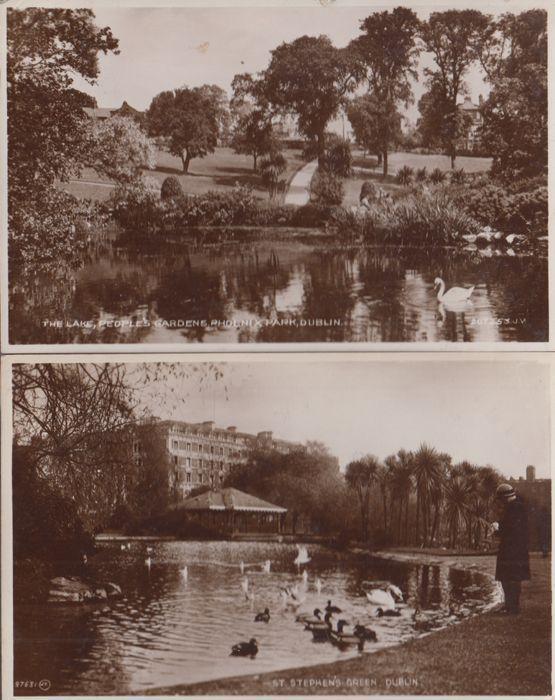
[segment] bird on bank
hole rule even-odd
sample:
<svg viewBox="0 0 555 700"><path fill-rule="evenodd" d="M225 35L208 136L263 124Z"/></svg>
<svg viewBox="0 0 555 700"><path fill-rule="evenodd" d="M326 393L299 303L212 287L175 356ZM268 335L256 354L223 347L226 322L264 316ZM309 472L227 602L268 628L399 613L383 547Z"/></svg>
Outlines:
<svg viewBox="0 0 555 700"><path fill-rule="evenodd" d="M266 623L270 621L270 612L268 608L265 608L263 612L261 612L257 613L254 619L255 622L264 622Z"/></svg>
<svg viewBox="0 0 555 700"><path fill-rule="evenodd" d="M232 646L231 656L239 656L244 657L249 656L253 659L257 654L259 649L257 641L255 638L251 638L248 642L241 642L236 644Z"/></svg>
<svg viewBox="0 0 555 700"><path fill-rule="evenodd" d="M475 288L474 286L467 288L457 287L453 287L446 291L445 290L445 282L437 276L434 281L434 288L439 287L437 295L438 301L448 305L469 301L472 294Z"/></svg>

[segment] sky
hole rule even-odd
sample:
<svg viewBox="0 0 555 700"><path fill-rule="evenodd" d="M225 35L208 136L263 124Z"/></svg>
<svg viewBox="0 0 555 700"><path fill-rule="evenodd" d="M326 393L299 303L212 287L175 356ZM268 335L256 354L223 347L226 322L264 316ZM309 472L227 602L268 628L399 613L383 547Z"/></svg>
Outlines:
<svg viewBox="0 0 555 700"><path fill-rule="evenodd" d="M373 11L392 8L366 1L362 6L347 6L338 0L307 0L304 7L281 6L277 7L214 7L96 8L97 24L111 27L120 44L120 55L100 56L101 75L95 87L76 84L95 96L101 107L119 107L124 99L137 109L146 109L155 95L162 91L187 85L196 86L206 83L218 84L229 92L233 75L243 72L259 72L268 66L271 49L305 34L312 36L327 34L337 47L343 47L359 34L360 21ZM405 114L414 123L418 115L417 102L424 90L422 69L434 65L430 54L421 54L420 81L414 85L415 102ZM476 103L480 93L487 97L488 89L478 68L473 68L466 77L470 95ZM507 0L500 5L466 2L465 7L472 6L493 14L500 11L521 11L522 5ZM426 19L431 9L446 9L450 6L428 6L414 7L420 18Z"/></svg>
<svg viewBox="0 0 555 700"><path fill-rule="evenodd" d="M276 359L258 358L223 362L223 379L214 380L210 372L192 372L190 364L169 381L150 384L142 397L144 407L159 418L197 422L213 420L218 427L236 426L240 431L256 433L263 430L272 430L275 437L300 442L315 440L324 442L344 467L350 460L372 452L381 459L401 449L414 450L424 441L452 455L455 462L465 459L479 465L492 464L505 476L522 477L528 464L536 465L537 477L549 477L550 419L549 366L544 362L531 359L509 360L504 356L481 360L467 354L465 360L453 360L451 356L428 360L415 357L401 361L394 359L358 359L360 355L326 361L282 355Z"/></svg>

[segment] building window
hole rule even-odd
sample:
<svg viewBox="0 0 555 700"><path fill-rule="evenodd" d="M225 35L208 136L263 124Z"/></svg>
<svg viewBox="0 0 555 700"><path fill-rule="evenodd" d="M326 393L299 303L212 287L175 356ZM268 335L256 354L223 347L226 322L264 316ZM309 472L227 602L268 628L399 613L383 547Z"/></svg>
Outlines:
<svg viewBox="0 0 555 700"><path fill-rule="evenodd" d="M177 440L173 440L172 444L174 449L178 449L178 442Z"/></svg>
<svg viewBox="0 0 555 700"><path fill-rule="evenodd" d="M190 483L191 481L191 474L192 473L188 472L186 474L186 479L187 483Z"/></svg>
<svg viewBox="0 0 555 700"><path fill-rule="evenodd" d="M191 451L191 444L189 441L187 444L187 450L190 451Z"/></svg>
<svg viewBox="0 0 555 700"><path fill-rule="evenodd" d="M177 456L173 456L173 461L176 466L178 464L178 460Z"/></svg>
<svg viewBox="0 0 555 700"><path fill-rule="evenodd" d="M191 467L191 458L186 458L186 465L187 467Z"/></svg>

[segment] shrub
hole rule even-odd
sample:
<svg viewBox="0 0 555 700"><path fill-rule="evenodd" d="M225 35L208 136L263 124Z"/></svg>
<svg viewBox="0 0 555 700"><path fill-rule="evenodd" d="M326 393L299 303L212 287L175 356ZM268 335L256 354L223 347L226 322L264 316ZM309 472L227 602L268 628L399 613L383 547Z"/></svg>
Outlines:
<svg viewBox="0 0 555 700"><path fill-rule="evenodd" d="M125 229L145 232L157 230L160 226L162 212L156 182L150 177L130 183L119 185L113 190L107 204L115 221Z"/></svg>
<svg viewBox="0 0 555 700"><path fill-rule="evenodd" d="M174 176L169 176L164 179L162 185L160 194L162 200L174 199L183 196L183 190L180 181Z"/></svg>
<svg viewBox="0 0 555 700"><path fill-rule="evenodd" d="M349 142L337 136L330 136L326 148L324 159L323 168L330 173L340 177L349 177L352 172L352 156Z"/></svg>
<svg viewBox="0 0 555 700"><path fill-rule="evenodd" d="M378 189L374 182L367 180L362 183L360 194L359 197L359 201L362 202L362 200L366 198L370 202L376 199L378 193Z"/></svg>
<svg viewBox="0 0 555 700"><path fill-rule="evenodd" d="M275 200L281 184L285 184L280 179L280 175L286 170L287 161L281 152L274 152L263 158L260 162L259 170L263 184L267 187L271 200Z"/></svg>
<svg viewBox="0 0 555 700"><path fill-rule="evenodd" d="M315 203L327 205L340 205L344 197L344 188L341 179L332 173L327 171L319 171L315 173L311 183L311 193Z"/></svg>
<svg viewBox="0 0 555 700"><path fill-rule="evenodd" d="M466 173L462 167L457 169L453 169L450 173L450 179L451 183L456 184L463 184L466 179Z"/></svg>
<svg viewBox="0 0 555 700"><path fill-rule="evenodd" d="M440 169L436 167L430 174L429 179L434 184L439 184L445 181L446 177L446 173Z"/></svg>
<svg viewBox="0 0 555 700"><path fill-rule="evenodd" d="M396 180L398 184L406 186L410 185L412 181L414 172L413 168L405 165L398 172L396 176Z"/></svg>
<svg viewBox="0 0 555 700"><path fill-rule="evenodd" d="M415 181L420 182L426 182L428 178L428 174L427 169L424 165L424 167L416 169L415 174Z"/></svg>

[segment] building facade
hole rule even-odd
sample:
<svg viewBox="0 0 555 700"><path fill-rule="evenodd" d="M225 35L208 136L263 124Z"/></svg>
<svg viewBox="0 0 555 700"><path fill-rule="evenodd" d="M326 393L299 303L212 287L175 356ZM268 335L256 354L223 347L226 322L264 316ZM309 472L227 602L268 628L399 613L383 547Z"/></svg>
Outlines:
<svg viewBox="0 0 555 700"><path fill-rule="evenodd" d="M549 541L551 530L551 479L536 478L535 466L529 465L526 468L526 476L515 479L509 479L509 482L520 496L524 499L528 508L530 546L534 549L540 549L545 542Z"/></svg>
<svg viewBox="0 0 555 700"><path fill-rule="evenodd" d="M171 465L169 480L170 489L178 499L186 498L192 490L201 486L217 489L221 487L232 466L246 463L250 453L255 450L272 449L285 454L297 449L304 449L301 444L274 438L272 431L262 431L255 435L238 431L234 425L224 428L217 427L213 421L207 421L200 423L191 423L180 421L157 421L156 426L157 434L161 436L170 459Z"/></svg>
<svg viewBox="0 0 555 700"><path fill-rule="evenodd" d="M477 105L467 96L463 103L458 105L459 109L465 114L468 119L468 125L465 137L462 140L461 147L467 151L473 151L479 148L481 143L481 138L480 134L483 123L481 111L483 100L481 94L479 97L479 104Z"/></svg>

